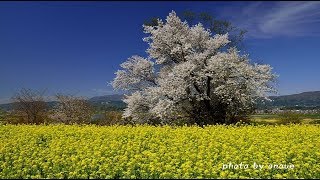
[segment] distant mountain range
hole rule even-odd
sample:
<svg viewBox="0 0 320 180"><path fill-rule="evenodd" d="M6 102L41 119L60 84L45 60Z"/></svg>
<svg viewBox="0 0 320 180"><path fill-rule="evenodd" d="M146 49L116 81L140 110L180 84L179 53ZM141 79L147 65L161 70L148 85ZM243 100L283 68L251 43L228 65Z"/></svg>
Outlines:
<svg viewBox="0 0 320 180"><path fill-rule="evenodd" d="M124 95L122 94L113 94L115 95L111 95L99 96L93 97L89 99L89 102L97 108L101 110L116 110L123 109L127 106L126 105L122 100L124 97Z"/></svg>
<svg viewBox="0 0 320 180"><path fill-rule="evenodd" d="M113 95L97 96L93 97L88 100L91 102L99 102L114 101L122 101L122 100L124 96L123 94L115 94Z"/></svg>
<svg viewBox="0 0 320 180"><path fill-rule="evenodd" d="M272 100L271 102L267 102L263 104L260 104L262 108L263 107L293 107L297 106L302 107L319 107L320 109L320 91L312 91L308 92L305 92L297 94L288 95L276 96L272 96L268 97Z"/></svg>
<svg viewBox="0 0 320 180"><path fill-rule="evenodd" d="M261 109L265 108L284 107L294 107L298 106L303 107L319 107L320 109L320 91L313 91L309 92L305 92L297 94L288 95L276 96L272 96L268 97L272 100L271 102L259 103L259 108ZM115 95L111 95L99 96L93 97L88 100L91 104L101 109L122 109L126 107L126 105L122 100L125 96L121 94L113 94ZM10 104L0 104L0 108L6 110L10 110L12 107L12 103L8 103ZM53 107L57 102L53 101L49 102L48 103L49 107Z"/></svg>
<svg viewBox="0 0 320 180"><path fill-rule="evenodd" d="M115 95L111 95L99 96L93 97L87 100L91 103L89 104L91 104L99 109L103 109L116 110L122 109L126 107L126 105L122 100L124 96L123 94L113 94ZM13 103L8 103L6 104L0 104L0 109L6 110L7 111L12 110ZM47 104L49 108L53 108L59 102L55 101L48 101Z"/></svg>
<svg viewBox="0 0 320 180"><path fill-rule="evenodd" d="M272 96L268 97L272 100L271 102L259 103L259 107L265 108L280 107L294 107L298 106L303 107L319 107L320 109L320 91L311 91L309 92L305 92L297 94L287 95L276 96ZM106 96L102 96L94 97L89 100L92 102L99 103L111 101L111 104L117 102L122 102L125 108L125 104L122 101L124 95L108 95Z"/></svg>

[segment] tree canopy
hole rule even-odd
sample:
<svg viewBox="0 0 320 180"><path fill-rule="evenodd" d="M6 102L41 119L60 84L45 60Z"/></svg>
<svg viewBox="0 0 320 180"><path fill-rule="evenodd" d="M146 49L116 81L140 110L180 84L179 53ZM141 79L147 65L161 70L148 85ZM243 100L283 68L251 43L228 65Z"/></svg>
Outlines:
<svg viewBox="0 0 320 180"><path fill-rule="evenodd" d="M244 46L243 43L244 36L247 32L247 30L242 29L233 25L230 21L225 20L216 18L211 14L213 13L205 12L197 12L190 10L186 10L181 12L181 19L187 21L190 25L194 25L200 22L203 26L204 28L209 29L211 33L216 34L224 34L228 33L230 42L226 45L226 49L230 48L231 47L235 47L238 49L243 49ZM157 26L158 24L158 19L160 19L160 17L151 17L151 18L145 21L143 25L150 26Z"/></svg>
<svg viewBox="0 0 320 180"><path fill-rule="evenodd" d="M116 72L116 77L111 84L116 89L128 90L128 93L123 101L128 104L123 116L129 118L138 123L151 123L171 124L183 119L188 123L195 123L199 125L219 123L232 123L251 112L257 99L262 98L267 98L266 93L275 91L272 82L276 79L276 75L272 73L272 67L268 65L251 64L248 55L240 55L238 50L234 47L230 47L226 48L230 42L228 33L222 34L213 34L200 23L190 26L186 21L182 21L173 10L167 17L165 21L158 19L156 25L144 25L144 32L149 35L143 39L149 44L149 48L147 49L148 57L143 57L135 55L131 57L121 65L122 69Z"/></svg>

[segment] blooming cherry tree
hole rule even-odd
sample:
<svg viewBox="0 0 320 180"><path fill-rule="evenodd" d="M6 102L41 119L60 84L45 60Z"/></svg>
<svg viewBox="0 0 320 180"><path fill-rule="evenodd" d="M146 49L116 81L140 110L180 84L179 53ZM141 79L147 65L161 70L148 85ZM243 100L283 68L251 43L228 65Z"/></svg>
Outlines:
<svg viewBox="0 0 320 180"><path fill-rule="evenodd" d="M61 122L66 124L81 123L90 123L91 119L91 117L94 113L93 109L86 99L82 97L78 97L67 95L57 94L56 97L58 101L58 105L54 108L53 112L50 117L58 122Z"/></svg>
<svg viewBox="0 0 320 180"><path fill-rule="evenodd" d="M267 93L275 91L272 83L275 79L276 75L272 73L272 67L265 65L251 64L248 55L241 55L237 49L233 48L228 49L224 48L230 41L228 39L228 34L218 34L212 35L210 31L204 28L200 23L191 27L185 22L181 21L173 10L167 17L165 22L159 19L157 26L144 26L144 32L150 36L143 39L149 44L149 48L147 49L148 57L133 56L120 65L123 69L116 71L116 77L111 84L116 89L128 90L128 94L124 100L128 104L123 116L132 118L132 120L138 123L154 123L171 124L182 119L190 123L195 123L199 125L219 123L231 123L235 122L252 110L255 104L256 100L262 98L267 99Z"/></svg>

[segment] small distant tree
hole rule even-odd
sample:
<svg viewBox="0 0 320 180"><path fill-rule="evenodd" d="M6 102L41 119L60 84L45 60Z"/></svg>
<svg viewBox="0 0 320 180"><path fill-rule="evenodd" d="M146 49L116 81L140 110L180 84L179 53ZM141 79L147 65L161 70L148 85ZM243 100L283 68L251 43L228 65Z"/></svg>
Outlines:
<svg viewBox="0 0 320 180"><path fill-rule="evenodd" d="M262 98L267 98L267 92L275 92L272 83L276 76L272 72L272 67L268 65L251 64L248 55L241 55L236 48L225 48L230 41L227 34L213 34L200 23L196 25L190 26L187 22L180 19L175 12L171 12L167 17L165 22L159 19L156 26L144 26L144 32L150 36L143 39L150 45L146 52L150 55L146 58L138 56L133 56L125 62L121 64L122 69L116 72L116 77L112 83L115 89L127 90L129 92L124 100L127 105L123 115L124 118L130 118L137 123L155 123L170 124L180 120L186 121L200 125L206 124L225 123L234 123L246 117L246 115L252 113L257 99Z"/></svg>
<svg viewBox="0 0 320 180"><path fill-rule="evenodd" d="M28 89L23 88L12 97L13 103L13 115L20 118L18 118L18 122L14 122L16 123L37 124L45 123L44 122L47 114L47 105L45 101L44 95L45 91L39 91Z"/></svg>
<svg viewBox="0 0 320 180"><path fill-rule="evenodd" d="M53 119L60 122L67 124L71 124L76 123L80 124L85 123L90 123L91 119L92 114L93 115L94 111L93 107L90 104L85 98L81 97L77 97L69 95L67 95L57 94L56 97L58 101L57 105L54 109L54 111L51 117Z"/></svg>

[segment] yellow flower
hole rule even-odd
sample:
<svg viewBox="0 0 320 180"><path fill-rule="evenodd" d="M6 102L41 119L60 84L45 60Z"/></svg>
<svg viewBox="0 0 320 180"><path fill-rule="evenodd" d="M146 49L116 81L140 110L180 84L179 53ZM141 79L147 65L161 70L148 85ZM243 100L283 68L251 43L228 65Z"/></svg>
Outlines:
<svg viewBox="0 0 320 180"><path fill-rule="evenodd" d="M172 127L168 126L156 127L144 125L130 126L106 126L102 127L90 125L81 126L77 125L6 125L0 127L0 178L14 178L18 176L24 178L201 178L296 178L319 177L319 168L318 164L320 144L319 140L320 134L320 125L263 126L242 126L238 127L222 125L199 127L194 126ZM261 170L252 168L253 163L265 165ZM46 137L45 145L38 145L39 137ZM276 169L283 166L295 165L293 169ZM239 169L241 163L250 165L245 169ZM231 163L224 171L222 166Z"/></svg>

